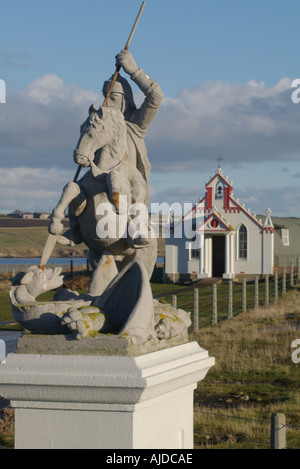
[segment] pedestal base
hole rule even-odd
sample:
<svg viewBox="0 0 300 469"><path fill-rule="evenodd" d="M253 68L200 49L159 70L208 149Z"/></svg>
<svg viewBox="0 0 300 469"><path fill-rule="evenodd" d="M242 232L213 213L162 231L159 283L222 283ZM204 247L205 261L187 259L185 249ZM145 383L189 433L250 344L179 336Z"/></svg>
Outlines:
<svg viewBox="0 0 300 469"><path fill-rule="evenodd" d="M214 358L209 356L195 341L137 357L125 356L108 356L9 354L5 363L0 365L0 394L11 401L11 405L15 408L15 449L22 449L175 449L193 449L193 391L214 363Z"/></svg>

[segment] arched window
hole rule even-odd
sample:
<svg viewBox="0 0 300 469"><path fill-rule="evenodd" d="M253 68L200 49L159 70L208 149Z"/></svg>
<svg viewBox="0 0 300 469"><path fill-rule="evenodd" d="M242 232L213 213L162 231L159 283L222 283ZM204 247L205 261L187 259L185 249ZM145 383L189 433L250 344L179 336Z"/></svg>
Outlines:
<svg viewBox="0 0 300 469"><path fill-rule="evenodd" d="M248 251L248 239L247 230L246 226L242 224L239 229L238 237L239 245L238 251L239 259L247 259Z"/></svg>
<svg viewBox="0 0 300 469"><path fill-rule="evenodd" d="M222 183L220 182L219 182L216 187L216 199L222 199L223 197L223 192L224 188Z"/></svg>

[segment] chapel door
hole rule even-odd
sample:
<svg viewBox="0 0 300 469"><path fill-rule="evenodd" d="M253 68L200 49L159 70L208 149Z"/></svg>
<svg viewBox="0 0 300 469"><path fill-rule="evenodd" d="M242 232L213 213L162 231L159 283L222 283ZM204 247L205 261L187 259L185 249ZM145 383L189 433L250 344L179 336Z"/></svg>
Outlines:
<svg viewBox="0 0 300 469"><path fill-rule="evenodd" d="M212 276L215 277L222 277L225 271L225 236L213 236L212 241Z"/></svg>

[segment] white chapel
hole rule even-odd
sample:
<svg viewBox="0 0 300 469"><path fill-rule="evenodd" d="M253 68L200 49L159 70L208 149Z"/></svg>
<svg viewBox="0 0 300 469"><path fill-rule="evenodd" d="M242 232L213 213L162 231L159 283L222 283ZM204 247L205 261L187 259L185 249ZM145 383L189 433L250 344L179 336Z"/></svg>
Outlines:
<svg viewBox="0 0 300 469"><path fill-rule="evenodd" d="M274 228L271 217L271 210L267 208L264 222L233 197L233 186L219 166L215 174L205 186L206 194L193 208L190 212L186 214L176 223L170 223L170 237L166 237L165 256L165 273L167 278L172 281L177 281L179 276L190 276L198 278L220 277L224 279L231 279L240 274L273 274L274 244ZM183 228L188 219L191 229Z"/></svg>

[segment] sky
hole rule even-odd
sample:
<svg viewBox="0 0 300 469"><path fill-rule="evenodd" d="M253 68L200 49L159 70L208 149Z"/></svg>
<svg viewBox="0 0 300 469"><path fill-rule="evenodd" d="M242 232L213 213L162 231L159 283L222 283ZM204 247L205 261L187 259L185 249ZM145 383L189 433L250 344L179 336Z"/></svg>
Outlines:
<svg viewBox="0 0 300 469"><path fill-rule="evenodd" d="M196 203L205 193L205 184L217 169L219 155L223 172L233 183L235 196L256 214L263 214L270 207L274 216L300 217L300 103L292 102L293 81L300 78L300 69L298 56L300 3L293 0L185 0L148 0L129 49L138 66L160 84L164 94L162 106L149 128L145 140L152 169L150 177L150 201L154 203ZM73 179L76 169L72 154L79 137L79 129L92 102L98 107L103 103L102 84L115 71L115 55L124 47L142 2L138 0L91 1L59 0L0 0L0 78L6 83L6 103L0 103L0 213L8 213L16 209L24 211L52 211L59 199L63 186ZM136 86L131 82L137 105L144 99Z"/></svg>

